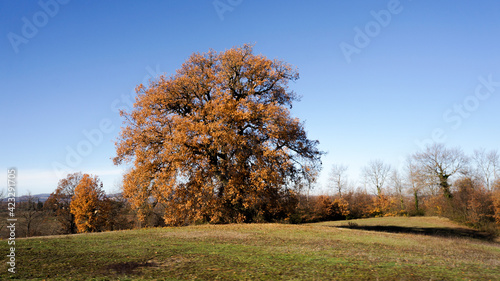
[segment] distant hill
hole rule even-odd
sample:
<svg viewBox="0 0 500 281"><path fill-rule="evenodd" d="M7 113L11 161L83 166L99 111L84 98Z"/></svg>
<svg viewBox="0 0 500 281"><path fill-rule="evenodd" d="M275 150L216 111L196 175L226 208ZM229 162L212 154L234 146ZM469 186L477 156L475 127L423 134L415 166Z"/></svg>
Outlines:
<svg viewBox="0 0 500 281"><path fill-rule="evenodd" d="M45 202L48 198L50 195L50 193L41 193L43 194L29 195L25 195L17 197L16 198L16 202L24 202L28 201L29 196L30 196L35 199L35 201Z"/></svg>
<svg viewBox="0 0 500 281"><path fill-rule="evenodd" d="M50 194L51 193L44 193L40 194L35 194L30 196L36 200L34 201L44 202L49 198ZM117 193L115 194L107 194L106 196L111 199L116 200L122 198L122 193ZM20 196L16 197L16 202L24 202L28 201L29 195L22 195L24 196Z"/></svg>

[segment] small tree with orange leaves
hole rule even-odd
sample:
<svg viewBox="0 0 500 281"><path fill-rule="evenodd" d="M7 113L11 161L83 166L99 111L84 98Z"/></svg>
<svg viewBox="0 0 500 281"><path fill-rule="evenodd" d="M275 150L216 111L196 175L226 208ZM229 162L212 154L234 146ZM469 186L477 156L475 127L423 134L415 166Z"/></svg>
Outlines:
<svg viewBox="0 0 500 281"><path fill-rule="evenodd" d="M63 233L76 233L77 229L76 227L74 215L70 211L70 204L73 197L76 186L79 184L83 176L79 171L78 173L68 174L66 178L60 180L56 189L49 197L44 204L44 208L52 213L61 224Z"/></svg>
<svg viewBox="0 0 500 281"><path fill-rule="evenodd" d="M80 232L92 232L99 231L106 217L104 205L105 200L106 200L104 191L102 188L102 184L100 180L97 176L91 176L85 173L77 186L76 186L70 206L71 213L75 216L75 222L79 233Z"/></svg>
<svg viewBox="0 0 500 281"><path fill-rule="evenodd" d="M120 112L127 120L117 144L117 156L114 163L133 162L134 166L124 177L123 193L137 209L149 210L154 203L165 206L164 222L170 225L180 225L198 222L224 223L231 222L269 221L286 217L297 201L293 199L297 184L309 180L310 170L318 168L321 153L316 147L318 142L307 139L303 124L296 118L292 118L288 109L296 98L296 94L288 89L288 82L298 79L298 73L287 63L252 54L252 46L246 45L219 53L213 51L203 54L193 54L172 77L162 76L147 87L141 85L137 88L138 96L131 112Z"/></svg>
<svg viewBox="0 0 500 281"><path fill-rule="evenodd" d="M500 179L497 179L494 183L492 189L493 187L492 196L494 212L494 218L496 223L499 228L500 226Z"/></svg>

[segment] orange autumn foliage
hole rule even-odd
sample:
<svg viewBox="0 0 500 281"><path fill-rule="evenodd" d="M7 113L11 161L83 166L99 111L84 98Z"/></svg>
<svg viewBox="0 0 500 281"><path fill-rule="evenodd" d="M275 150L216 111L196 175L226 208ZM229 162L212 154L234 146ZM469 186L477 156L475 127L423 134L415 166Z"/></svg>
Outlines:
<svg viewBox="0 0 500 281"><path fill-rule="evenodd" d="M500 228L500 179L497 179L494 184L493 186L492 197L494 212L494 218L496 223Z"/></svg>
<svg viewBox="0 0 500 281"><path fill-rule="evenodd" d="M148 86L139 85L137 89L138 96L132 111L120 113L127 120L117 143L117 156L114 160L115 164L133 163L133 167L124 177L123 193L143 218L148 209L157 204L165 206L164 220L167 225L181 225L199 222L223 223L232 222L268 221L287 217L294 209L296 203L294 187L306 179L304 175L313 174L308 170L317 168L322 153L316 147L318 142L307 139L303 124L296 118L292 118L289 109L297 98L294 92L288 89L288 82L298 79L298 73L287 63L252 54L252 46L246 45L219 53L212 51L202 54L193 54L172 77L162 76Z"/></svg>
<svg viewBox="0 0 500 281"><path fill-rule="evenodd" d="M71 213L74 215L78 232L92 232L99 231L101 226L106 220L106 201L105 194L102 188L102 184L100 180L97 176L91 176L85 173L75 189L70 206Z"/></svg>
<svg viewBox="0 0 500 281"><path fill-rule="evenodd" d="M376 217L389 216L394 216L398 215L400 210L399 211L398 206L395 198L384 194L377 195L379 196L373 197L372 209L371 207L370 212L370 216Z"/></svg>
<svg viewBox="0 0 500 281"><path fill-rule="evenodd" d="M314 210L318 220L335 220L346 219L349 214L349 203L344 199L340 197L332 200L329 196L320 195L316 200L316 204Z"/></svg>
<svg viewBox="0 0 500 281"><path fill-rule="evenodd" d="M68 174L66 178L60 180L56 189L48 198L44 205L44 209L49 211L54 214L55 217L61 225L63 233L76 233L77 230L75 222L75 217L70 211L70 204L76 187L80 182L83 177L82 173L78 172L79 173Z"/></svg>

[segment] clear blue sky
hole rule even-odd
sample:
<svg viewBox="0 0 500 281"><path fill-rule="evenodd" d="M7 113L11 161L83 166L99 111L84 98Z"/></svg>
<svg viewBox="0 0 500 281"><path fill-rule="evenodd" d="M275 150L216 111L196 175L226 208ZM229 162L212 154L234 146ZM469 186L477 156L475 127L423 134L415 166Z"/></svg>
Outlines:
<svg viewBox="0 0 500 281"><path fill-rule="evenodd" d="M125 108L135 86L161 73L172 74L193 52L220 51L246 43L255 43L255 52L286 61L298 68L301 78L290 86L303 97L291 110L294 115L305 121L309 137L320 141L320 149L329 152L323 159L323 170L317 190L325 189L327 175L333 163L348 164L352 181L356 180L362 167L370 160L379 158L397 168L407 155L417 151L420 143L433 137L449 146L460 146L469 154L476 148L500 149L500 2L496 1L253 1L248 0L188 1L94 1L43 0L39 1L0 1L0 94L0 188L6 188L7 167L17 167L19 174L18 194L53 192L62 174L77 170L101 176L106 192L116 192L124 167L113 166L111 158L115 156L115 143L122 121L115 109Z"/></svg>

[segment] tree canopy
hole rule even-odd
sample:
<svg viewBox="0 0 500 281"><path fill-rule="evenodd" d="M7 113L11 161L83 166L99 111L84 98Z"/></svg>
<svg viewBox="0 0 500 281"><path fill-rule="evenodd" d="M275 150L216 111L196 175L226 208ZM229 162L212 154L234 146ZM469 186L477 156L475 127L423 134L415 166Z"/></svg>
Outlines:
<svg viewBox="0 0 500 281"><path fill-rule="evenodd" d="M413 155L413 157L420 166L422 171L430 178L434 178L440 187L445 197L451 198L452 194L450 188L449 178L457 173L463 173L467 170L467 166L469 162L468 157L464 154L460 148L447 148L442 144L434 144L426 147L425 151L418 152Z"/></svg>
<svg viewBox="0 0 500 281"><path fill-rule="evenodd" d="M60 180L56 189L49 197L45 203L44 208L49 210L53 212L58 221L61 223L64 233L76 233L77 229L76 227L74 214L70 213L70 204L75 192L75 189L79 184L83 177L82 173L78 172L79 173L68 174L66 178Z"/></svg>
<svg viewBox="0 0 500 281"><path fill-rule="evenodd" d="M165 223L172 225L179 225L202 221L218 223L281 219L285 217L294 209L296 188L311 179L314 170L319 169L322 152L317 149L318 141L308 140L302 121L292 117L289 110L298 96L288 88L288 82L298 80L298 72L285 62L253 54L253 46L246 45L221 52L210 51L202 54L194 53L173 76L162 76L151 82L149 86L139 85L136 90L138 95L133 109L129 112L122 111L121 115L125 118L125 124L116 143L117 155L114 159L115 164L134 164L124 176L123 193L139 211L149 208L156 203L165 206Z"/></svg>
<svg viewBox="0 0 500 281"><path fill-rule="evenodd" d="M90 232L99 231L104 222L108 219L105 206L106 197L102 185L102 183L98 177L84 174L76 187L75 186L74 193L70 205L70 211L74 216L76 225L78 232Z"/></svg>

